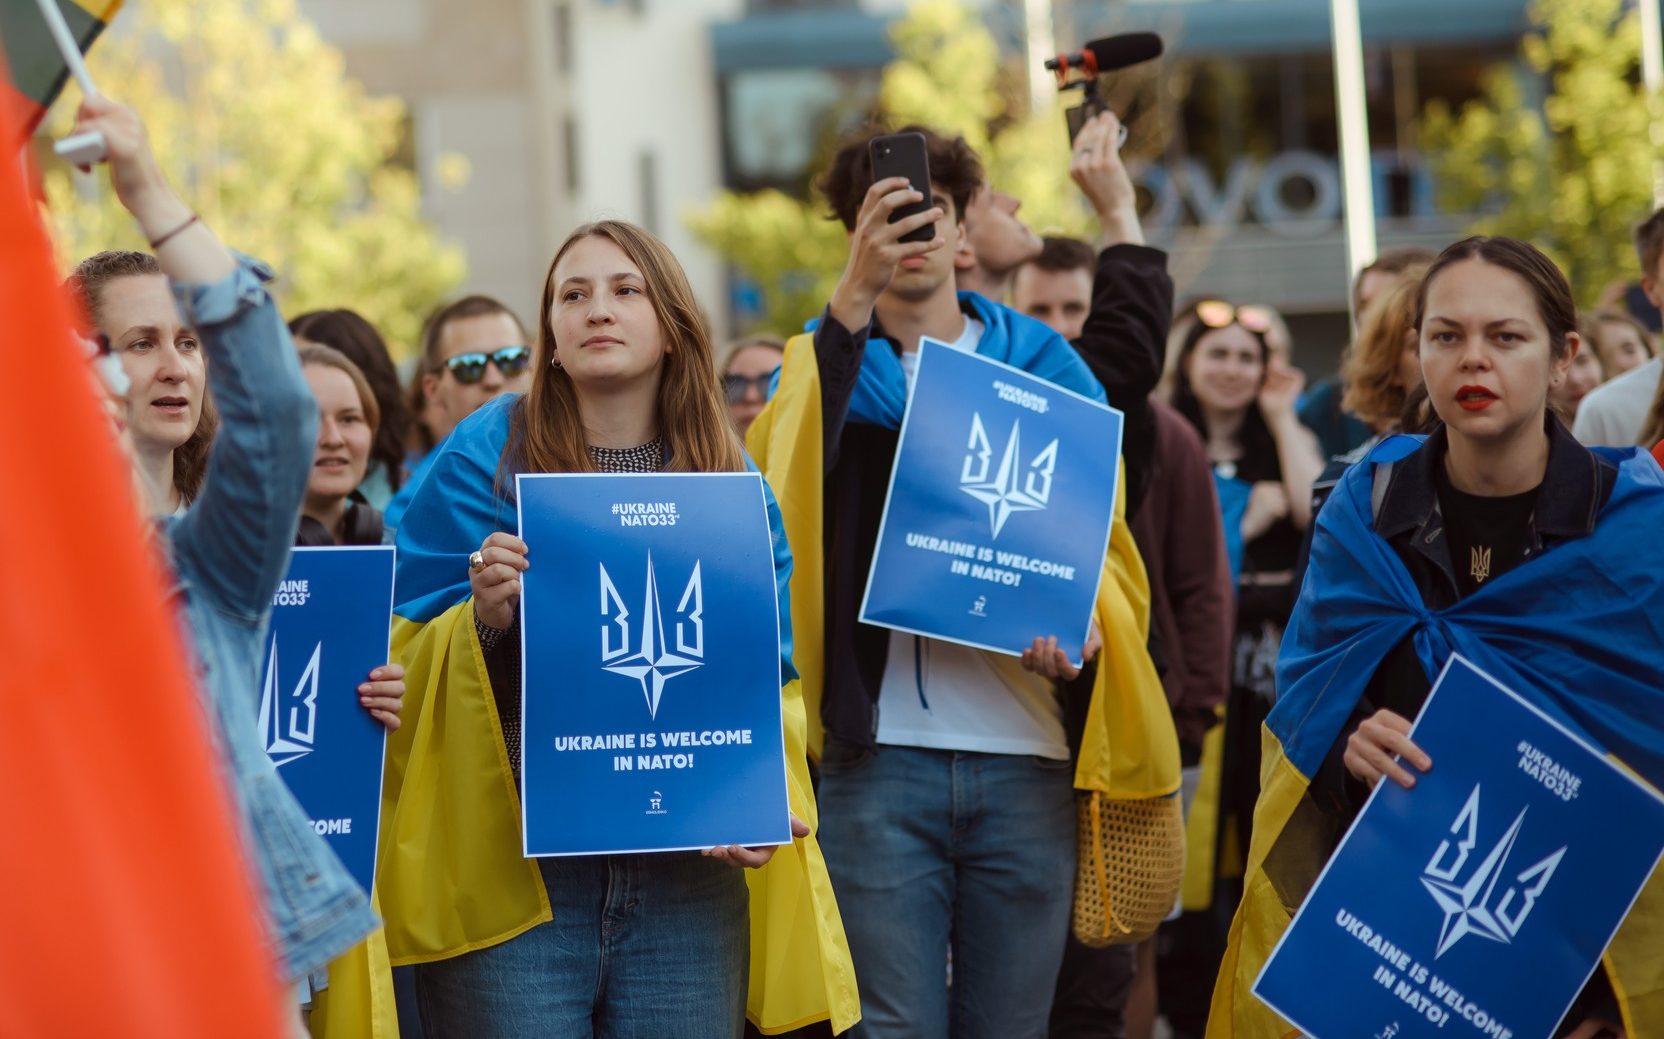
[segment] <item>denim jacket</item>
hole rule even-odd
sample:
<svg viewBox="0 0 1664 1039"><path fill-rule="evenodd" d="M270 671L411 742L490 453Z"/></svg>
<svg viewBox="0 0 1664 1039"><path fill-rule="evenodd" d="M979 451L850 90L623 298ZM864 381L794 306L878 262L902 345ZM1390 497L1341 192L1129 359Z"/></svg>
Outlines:
<svg viewBox="0 0 1664 1039"><path fill-rule="evenodd" d="M286 572L314 452L317 412L286 327L264 285L272 272L240 255L236 271L210 285L173 284L172 289L184 319L198 334L207 356L208 379L221 420L201 493L183 516L165 521L164 531L199 679L223 761L230 774L246 842L255 866L282 977L298 981L353 946L378 925L367 897L309 821L268 758L257 720L261 663L275 590Z"/></svg>

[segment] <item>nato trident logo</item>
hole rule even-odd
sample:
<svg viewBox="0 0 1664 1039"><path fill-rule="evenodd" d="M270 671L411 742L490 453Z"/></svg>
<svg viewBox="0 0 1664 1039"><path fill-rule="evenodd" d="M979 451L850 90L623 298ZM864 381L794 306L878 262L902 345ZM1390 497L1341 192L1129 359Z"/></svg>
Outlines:
<svg viewBox="0 0 1664 1039"><path fill-rule="evenodd" d="M309 754L314 749L319 675L322 644L316 645L305 668L292 688L287 690L280 684L277 636L273 633L259 713L259 721L267 753L278 767Z"/></svg>
<svg viewBox="0 0 1664 1039"><path fill-rule="evenodd" d="M1049 501L1057 458L1058 442L1055 438L1033 457L1025 460L1020 442L1020 420L1014 420L996 468L993 460L994 452L979 412L974 412L959 483L962 491L988 506L993 537L997 538L1012 513L1045 509Z"/></svg>
<svg viewBox="0 0 1664 1039"><path fill-rule="evenodd" d="M1438 845L1420 880L1445 914L1435 955L1436 959L1469 934L1507 945L1515 938L1553 876L1567 849L1563 847L1513 876L1498 899L1495 890L1508 872L1508 862L1528 809L1522 808L1509 827L1464 881L1460 876L1477 843L1481 786L1477 784L1450 827L1449 835Z"/></svg>
<svg viewBox="0 0 1664 1039"><path fill-rule="evenodd" d="M667 682L704 664L704 629L701 566L697 560L678 603L668 619L670 639L667 635L667 618L661 604L654 562L648 553L645 586L639 617L627 608L604 564L599 567L601 610L601 660L603 669L639 681L650 716L654 718Z"/></svg>

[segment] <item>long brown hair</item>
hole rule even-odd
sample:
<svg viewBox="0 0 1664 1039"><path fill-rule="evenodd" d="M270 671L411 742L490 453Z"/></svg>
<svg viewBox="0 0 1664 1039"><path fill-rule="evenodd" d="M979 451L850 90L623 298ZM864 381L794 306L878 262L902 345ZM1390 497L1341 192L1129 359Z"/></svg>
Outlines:
<svg viewBox="0 0 1664 1039"><path fill-rule="evenodd" d="M575 243L589 237L603 237L618 246L642 273L648 295L667 345L658 392L656 422L669 454L667 468L674 471L728 472L745 470L744 453L732 427L714 363L709 329L682 267L666 246L648 231L623 221L607 220L584 225L573 231L552 258L544 280L536 331L536 369L530 392L513 407L504 467L519 472L591 472L597 469L589 453L573 382L564 368L555 365L556 345L550 318L555 293L553 275L560 260Z"/></svg>

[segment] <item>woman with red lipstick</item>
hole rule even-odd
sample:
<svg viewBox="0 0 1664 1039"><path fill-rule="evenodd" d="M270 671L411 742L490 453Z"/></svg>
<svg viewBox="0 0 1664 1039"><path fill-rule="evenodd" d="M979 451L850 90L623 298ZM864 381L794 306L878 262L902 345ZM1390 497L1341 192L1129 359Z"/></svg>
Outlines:
<svg viewBox="0 0 1664 1039"><path fill-rule="evenodd" d="M1319 517L1309 571L1277 665L1279 699L1265 726L1282 750L1260 803L1251 861L1261 863L1233 929L1232 949L1213 1010L1243 1031L1257 1014L1245 995L1255 969L1249 950L1275 937L1321 864L1376 783L1386 777L1408 789L1435 764L1407 735L1438 671L1458 651L1549 714L1579 729L1652 783L1664 779L1664 731L1658 723L1660 585L1650 577L1664 568L1656 533L1664 523L1664 481L1652 460L1636 449L1588 449L1576 442L1549 404L1582 347L1569 285L1554 264L1533 246L1513 239L1479 237L1449 246L1430 267L1416 298L1414 323L1428 400L1439 421L1427 437L1391 437L1346 473ZM1622 1034L1626 1018L1638 1035L1664 1029L1659 1006L1635 995L1653 991L1657 949L1635 956L1656 916L1656 889L1645 896L1566 1018L1562 1035L1583 1039Z"/></svg>

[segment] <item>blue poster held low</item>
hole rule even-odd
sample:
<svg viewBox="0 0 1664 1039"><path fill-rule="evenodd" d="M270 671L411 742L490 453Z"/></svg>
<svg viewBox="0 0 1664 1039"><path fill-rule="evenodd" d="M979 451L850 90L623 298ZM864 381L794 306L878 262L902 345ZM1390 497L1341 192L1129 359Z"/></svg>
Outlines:
<svg viewBox="0 0 1664 1039"><path fill-rule="evenodd" d="M895 463L860 618L863 622L995 652L1020 655L1039 632L1054 633L1078 666L1088 632L1113 520L1123 421L1121 412L1009 366L924 337L921 341L916 380L901 427Z"/></svg>
<svg viewBox="0 0 1664 1039"><path fill-rule="evenodd" d="M1358 1036L1463 1039L1533 1039L1551 1035L1586 984L1664 851L1664 797L1623 770L1591 742L1457 655L1445 666L1410 734L1434 764L1409 790L1390 780L1379 782L1255 982L1254 994L1308 1036L1330 1039Z"/></svg>
<svg viewBox="0 0 1664 1039"><path fill-rule="evenodd" d="M385 741L384 727L360 706L357 688L373 669L388 662L395 551L391 546L294 548L288 573L275 594L258 718L266 747L281 777L355 880L367 891L372 890L379 824Z"/></svg>
<svg viewBox="0 0 1664 1039"><path fill-rule="evenodd" d="M775 558L762 477L755 473L713 474L524 474L517 477L520 535L537 563L525 573L522 604L523 843L526 856L616 854L784 844L791 840L780 693L785 673Z"/></svg>

